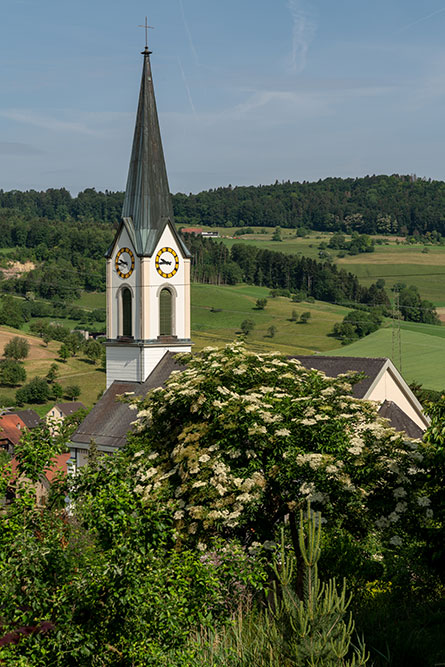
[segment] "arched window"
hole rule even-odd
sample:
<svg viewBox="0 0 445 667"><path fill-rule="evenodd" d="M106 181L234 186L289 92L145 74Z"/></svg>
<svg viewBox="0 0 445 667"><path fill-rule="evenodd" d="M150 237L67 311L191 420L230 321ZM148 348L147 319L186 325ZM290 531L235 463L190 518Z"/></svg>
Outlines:
<svg viewBox="0 0 445 667"><path fill-rule="evenodd" d="M172 319L172 304L173 300L171 291L167 288L163 288L160 293L159 299L160 309L160 327L159 331L160 335L173 335Z"/></svg>
<svg viewBox="0 0 445 667"><path fill-rule="evenodd" d="M130 289L125 286L122 290L122 335L128 337L132 337L133 334L132 329L132 297Z"/></svg>

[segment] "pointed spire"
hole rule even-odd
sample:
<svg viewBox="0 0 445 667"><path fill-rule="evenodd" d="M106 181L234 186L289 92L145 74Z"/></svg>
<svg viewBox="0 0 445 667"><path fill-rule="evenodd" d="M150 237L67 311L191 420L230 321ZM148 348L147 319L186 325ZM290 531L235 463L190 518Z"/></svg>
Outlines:
<svg viewBox="0 0 445 667"><path fill-rule="evenodd" d="M168 219L173 223L173 212L161 139L150 62L150 52L147 45L142 53L144 58L141 85L131 157L122 214L122 218L131 218L135 232L137 249L142 254L151 255L158 239Z"/></svg>

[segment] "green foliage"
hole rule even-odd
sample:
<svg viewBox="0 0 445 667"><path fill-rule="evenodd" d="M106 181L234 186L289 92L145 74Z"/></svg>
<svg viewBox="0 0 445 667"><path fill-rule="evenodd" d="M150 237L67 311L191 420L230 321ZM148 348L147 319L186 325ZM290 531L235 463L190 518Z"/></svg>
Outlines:
<svg viewBox="0 0 445 667"><path fill-rule="evenodd" d="M38 426L24 431L19 442L15 447L15 455L17 459L20 473L33 482L37 482L44 471L50 464L52 460L56 455L66 451L67 434L63 427L58 428L57 433L55 437L49 425L45 422L41 422Z"/></svg>
<svg viewBox="0 0 445 667"><path fill-rule="evenodd" d="M180 357L189 364L186 370L172 375L164 387L134 401L138 408L135 434L128 449L128 475L139 480L135 487L148 506L158 500L170 504L181 541L204 541L214 534L233 536L254 535L259 542L273 540L276 525L309 498L315 506L321 508L328 527L342 525L342 530L361 540L369 533L378 529L390 545L397 546L404 521L414 512L418 521L417 484L422 472L415 463L419 455L417 444L406 443L377 419L375 406L350 397L350 382L358 381L360 375L332 379L304 368L295 360L276 353L259 354L247 351L238 343L220 350L208 348L198 355ZM406 473L407 468L416 471L418 478ZM164 438L166 422L169 430L169 439ZM399 503L397 493L403 493L403 503ZM393 492L401 485L404 492Z"/></svg>
<svg viewBox="0 0 445 667"><path fill-rule="evenodd" d="M234 617L234 627L215 632L207 631L198 635L198 647L197 664L243 667L254 665L261 667L326 667L342 666L349 667L365 665L369 658L362 641L357 649L353 644L354 622L348 609L352 597L347 597L345 583L339 593L334 579L324 584L319 579L317 565L320 553L320 536L321 516L312 513L306 521L300 515L299 539L303 556L301 564L304 581L304 593L302 597L298 596L295 589L296 562L292 552L287 549L283 531L281 538L281 546L273 561L274 580L266 609L245 608Z"/></svg>
<svg viewBox="0 0 445 667"><path fill-rule="evenodd" d="M248 335L253 329L255 325L255 323L250 319L244 319L240 327L243 334Z"/></svg>
<svg viewBox="0 0 445 667"><path fill-rule="evenodd" d="M52 363L47 373L46 378L47 382L51 384L54 383L55 379L58 377L59 373L59 368L57 364L56 363Z"/></svg>
<svg viewBox="0 0 445 667"><path fill-rule="evenodd" d="M11 359L0 360L0 383L4 385L16 386L26 381L26 372L24 366L20 363Z"/></svg>
<svg viewBox="0 0 445 667"><path fill-rule="evenodd" d="M272 237L272 241L273 241L282 242L281 229L280 227L276 227L274 233Z"/></svg>
<svg viewBox="0 0 445 667"><path fill-rule="evenodd" d="M268 327L268 335L271 339L272 338L275 336L276 332L276 328L274 325L270 325L272 326Z"/></svg>
<svg viewBox="0 0 445 667"><path fill-rule="evenodd" d="M301 313L300 318L300 323L306 324L309 320L311 318L311 314L310 311L306 311L306 312Z"/></svg>
<svg viewBox="0 0 445 667"><path fill-rule="evenodd" d="M81 389L79 385L70 385L65 388L64 393L65 397L69 400L73 400L74 401L78 398L79 398L81 391Z"/></svg>
<svg viewBox="0 0 445 667"><path fill-rule="evenodd" d="M422 300L417 288L414 285L409 287L403 287L399 294L399 308L402 315L405 320L417 322L423 322L429 324L441 324L435 308L433 304L426 300Z"/></svg>
<svg viewBox="0 0 445 667"><path fill-rule="evenodd" d="M264 310L267 304L267 299L263 298L261 298L256 300L256 309L260 310Z"/></svg>
<svg viewBox="0 0 445 667"><path fill-rule="evenodd" d="M369 312L361 310L354 310L348 313L344 318L342 323L335 323L333 330L333 335L340 339L343 344L347 344L371 333L379 328L382 322L382 315L380 309L374 308Z"/></svg>
<svg viewBox="0 0 445 667"><path fill-rule="evenodd" d="M16 401L19 405L23 405L25 403L45 403L49 398L50 392L48 384L45 378L35 377L28 383L16 391Z"/></svg>
<svg viewBox="0 0 445 667"><path fill-rule="evenodd" d="M104 348L99 341L92 339L88 339L83 346L83 350L87 357L94 363L99 359L100 359L104 351Z"/></svg>
<svg viewBox="0 0 445 667"><path fill-rule="evenodd" d="M29 342L26 339L16 336L9 341L4 347L4 351L3 353L6 358L12 359L16 361L22 360L28 357L30 348Z"/></svg>
<svg viewBox="0 0 445 667"><path fill-rule="evenodd" d="M9 326L18 329L22 326L24 319L21 305L19 301L11 296L3 296L0 301L0 324Z"/></svg>
<svg viewBox="0 0 445 667"><path fill-rule="evenodd" d="M63 343L60 348L58 352L59 357L62 361L66 361L71 355L70 349L68 347L65 343Z"/></svg>

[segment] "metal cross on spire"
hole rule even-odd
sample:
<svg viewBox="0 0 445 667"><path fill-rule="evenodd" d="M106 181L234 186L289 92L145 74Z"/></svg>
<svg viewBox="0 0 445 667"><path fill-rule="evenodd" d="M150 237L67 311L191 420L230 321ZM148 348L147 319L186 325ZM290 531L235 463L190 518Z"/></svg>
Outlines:
<svg viewBox="0 0 445 667"><path fill-rule="evenodd" d="M148 29L154 29L154 27L153 26L149 26L148 24L147 15L145 18L145 24L141 25L138 25L138 27L142 27L145 28L145 50L148 51Z"/></svg>

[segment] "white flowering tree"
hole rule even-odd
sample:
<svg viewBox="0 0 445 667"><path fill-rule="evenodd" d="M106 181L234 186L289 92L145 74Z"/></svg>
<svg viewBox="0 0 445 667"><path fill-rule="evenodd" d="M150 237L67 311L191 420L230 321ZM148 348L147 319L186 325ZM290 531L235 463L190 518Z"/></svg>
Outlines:
<svg viewBox="0 0 445 667"><path fill-rule="evenodd" d="M406 441L377 416L377 405L351 397L351 386L360 376L344 375L332 380L319 371L305 369L298 361L278 353L257 354L244 348L239 342L221 349L209 348L196 355L181 355L180 360L188 366L184 371L173 373L165 386L149 393L145 398L133 399L136 431L127 448L127 471L134 481L134 490L147 505L160 502L169 505L175 522L178 540L182 542L195 541L202 550L211 535L235 536L248 544L272 540L279 522L289 521L296 552L299 548L294 513L311 501L313 508L320 511L327 525L339 525L357 538L377 530L386 535L387 543L396 547L402 542L405 519L415 510L417 515L428 511L429 500L418 493L423 444L417 441Z"/></svg>

